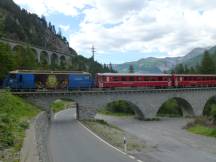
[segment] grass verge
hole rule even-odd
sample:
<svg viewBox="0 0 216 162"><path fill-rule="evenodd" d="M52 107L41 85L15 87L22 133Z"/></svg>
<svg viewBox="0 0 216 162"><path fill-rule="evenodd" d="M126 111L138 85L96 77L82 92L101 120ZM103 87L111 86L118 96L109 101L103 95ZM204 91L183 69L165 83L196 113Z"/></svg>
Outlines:
<svg viewBox="0 0 216 162"><path fill-rule="evenodd" d="M23 140L25 136L25 131L29 126L30 120L34 117L39 113L39 109L20 98L16 96L14 96L8 92L1 92L0 95L0 161L7 162L18 162L19 160L19 152L22 148Z"/></svg>
<svg viewBox="0 0 216 162"><path fill-rule="evenodd" d="M198 125L199 124L195 125L187 129L188 131L193 133L207 136L212 137L216 137L216 128L206 127L208 126Z"/></svg>
<svg viewBox="0 0 216 162"><path fill-rule="evenodd" d="M196 117L193 121L188 123L185 127L189 132L202 135L212 137L216 137L216 127L214 123L210 120L211 119L205 116L199 116L201 117Z"/></svg>
<svg viewBox="0 0 216 162"><path fill-rule="evenodd" d="M144 146L143 142L136 138L136 137L129 134L119 128L115 126L110 124L103 120L85 120L81 122L103 139L112 145L120 149L120 150L124 150L123 139L125 135L127 138L127 146L128 152L132 153L136 152L140 152L144 147Z"/></svg>
<svg viewBox="0 0 216 162"><path fill-rule="evenodd" d="M61 111L68 108L71 104L71 101L59 100L61 99L57 100L51 105L51 107L54 113Z"/></svg>

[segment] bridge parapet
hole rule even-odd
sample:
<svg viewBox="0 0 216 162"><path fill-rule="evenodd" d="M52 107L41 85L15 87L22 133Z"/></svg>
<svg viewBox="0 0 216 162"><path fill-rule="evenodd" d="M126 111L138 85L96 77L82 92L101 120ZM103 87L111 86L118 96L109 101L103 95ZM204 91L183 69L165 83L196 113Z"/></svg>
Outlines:
<svg viewBox="0 0 216 162"><path fill-rule="evenodd" d="M193 110L188 112L195 113L193 114L197 116L202 115L204 107L206 103L211 97L216 96L216 88L212 88L195 88L173 89L153 89L121 90L109 90L103 91L99 90L81 91L47 91L25 92L13 92L13 94L23 97L34 103L39 106L44 108L45 110L49 110L51 103L58 99L68 99L72 100L76 102L78 106L77 111L79 114L79 119L87 119L92 118L97 114L97 109L101 108L107 104L114 101L120 100L124 100L129 102L135 105L139 108L140 115L146 118L150 118L155 117L159 109L163 103L172 98L177 98L186 101L190 106Z"/></svg>

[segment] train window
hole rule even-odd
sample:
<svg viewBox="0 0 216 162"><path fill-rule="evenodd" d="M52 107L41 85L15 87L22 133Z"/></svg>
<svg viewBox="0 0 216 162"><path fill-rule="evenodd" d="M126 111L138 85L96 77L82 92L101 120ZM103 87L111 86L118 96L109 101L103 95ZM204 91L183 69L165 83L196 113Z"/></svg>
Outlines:
<svg viewBox="0 0 216 162"><path fill-rule="evenodd" d="M138 76L137 80L140 81L142 81L142 76Z"/></svg>
<svg viewBox="0 0 216 162"><path fill-rule="evenodd" d="M115 76L114 78L113 76L113 81L118 81L119 80L117 76Z"/></svg>
<svg viewBox="0 0 216 162"><path fill-rule="evenodd" d="M150 78L151 81L155 81L155 78L153 77Z"/></svg>
<svg viewBox="0 0 216 162"><path fill-rule="evenodd" d="M130 81L134 81L134 77L132 76L130 76L129 79Z"/></svg>
<svg viewBox="0 0 216 162"><path fill-rule="evenodd" d="M126 76L122 76L122 81L126 81L127 80Z"/></svg>
<svg viewBox="0 0 216 162"><path fill-rule="evenodd" d="M104 75L101 79L101 81L105 81L104 82L106 81L106 77Z"/></svg>
<svg viewBox="0 0 216 162"><path fill-rule="evenodd" d="M150 80L149 77L144 77L144 81L149 81Z"/></svg>

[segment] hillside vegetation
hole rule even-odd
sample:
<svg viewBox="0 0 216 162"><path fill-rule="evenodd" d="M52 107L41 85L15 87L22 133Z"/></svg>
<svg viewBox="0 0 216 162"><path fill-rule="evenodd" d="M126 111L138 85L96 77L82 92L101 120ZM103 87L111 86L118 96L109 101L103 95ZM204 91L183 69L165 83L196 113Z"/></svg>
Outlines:
<svg viewBox="0 0 216 162"><path fill-rule="evenodd" d="M54 102L51 106L52 109L54 113L56 113L65 109L70 108L71 108L72 102L72 101L57 99L59 100L54 101Z"/></svg>
<svg viewBox="0 0 216 162"><path fill-rule="evenodd" d="M120 116L131 116L135 115L134 108L135 110L134 105L131 104L123 100L117 100L119 101L115 101L108 104L104 107L98 110L99 113L107 115Z"/></svg>
<svg viewBox="0 0 216 162"><path fill-rule="evenodd" d="M60 65L53 64L49 65L45 62L41 61L40 65L36 61L35 53L31 50L30 45L26 47L22 48L20 47L15 49L15 51L12 51L7 44L0 43L0 81L9 70L20 69L41 69L64 70L87 71L94 74L97 72L114 72L111 68L105 65L102 65L91 58L88 59L82 56L77 55L76 51L69 47L67 39L62 35L60 30L57 32L54 25L47 22L45 17L43 15L40 19L36 14L32 14L28 12L24 9L22 9L11 0L0 0L0 37L4 37L16 40L25 42L29 44L43 48L48 49L59 51L65 53L71 54L72 58L69 64L64 63Z"/></svg>
<svg viewBox="0 0 216 162"><path fill-rule="evenodd" d="M47 22L45 17L43 15L40 19L36 14L32 14L27 11L24 9L22 9L11 0L1 0L0 3L0 36L8 38L15 40L26 42L33 45L58 51L68 53L76 54L75 50L69 48L68 43L65 37L61 35L61 31L56 32L55 26L50 23Z"/></svg>
<svg viewBox="0 0 216 162"><path fill-rule="evenodd" d="M195 65L191 64L190 66L186 64L178 64L173 70L172 68L172 73L183 74L216 74L216 53L215 48L211 48L213 49L207 50L205 51L203 55L200 56L200 55L193 59L199 58L200 59L198 63Z"/></svg>
<svg viewBox="0 0 216 162"><path fill-rule="evenodd" d="M18 47L14 50L11 50L8 44L0 43L0 83L8 72L8 71L18 69L25 69L29 70L38 69L63 70L82 71L86 71L94 74L98 72L114 72L111 66L103 65L97 62L92 58L86 58L77 54L76 51L69 47L67 39L62 35L60 30L57 32L54 25L47 22L45 17L43 15L40 19L36 14L32 14L28 12L24 9L22 9L11 0L0 0L0 37L3 37L19 41L24 41L27 45L26 47ZM35 53L31 50L31 45L38 46L42 48L54 50L64 53L71 54L71 59L68 64L65 62L63 62L59 65L55 64L49 65L42 57L40 65L37 63Z"/></svg>
<svg viewBox="0 0 216 162"><path fill-rule="evenodd" d="M18 161L19 157L19 152L22 146L23 141L25 133L25 129L27 129L30 121L33 117L37 115L39 111L35 106L33 106L22 99L18 97L14 96L7 92L1 92L0 95L0 160L7 162L12 161Z"/></svg>

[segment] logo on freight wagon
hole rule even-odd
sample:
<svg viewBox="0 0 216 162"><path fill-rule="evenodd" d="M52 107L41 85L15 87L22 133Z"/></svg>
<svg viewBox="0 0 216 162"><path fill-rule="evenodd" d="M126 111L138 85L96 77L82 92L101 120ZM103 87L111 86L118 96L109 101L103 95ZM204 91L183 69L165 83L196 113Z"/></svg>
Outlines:
<svg viewBox="0 0 216 162"><path fill-rule="evenodd" d="M48 75L46 83L46 87L49 88L53 88L51 89L56 88L57 88L58 83L57 79L55 75Z"/></svg>

